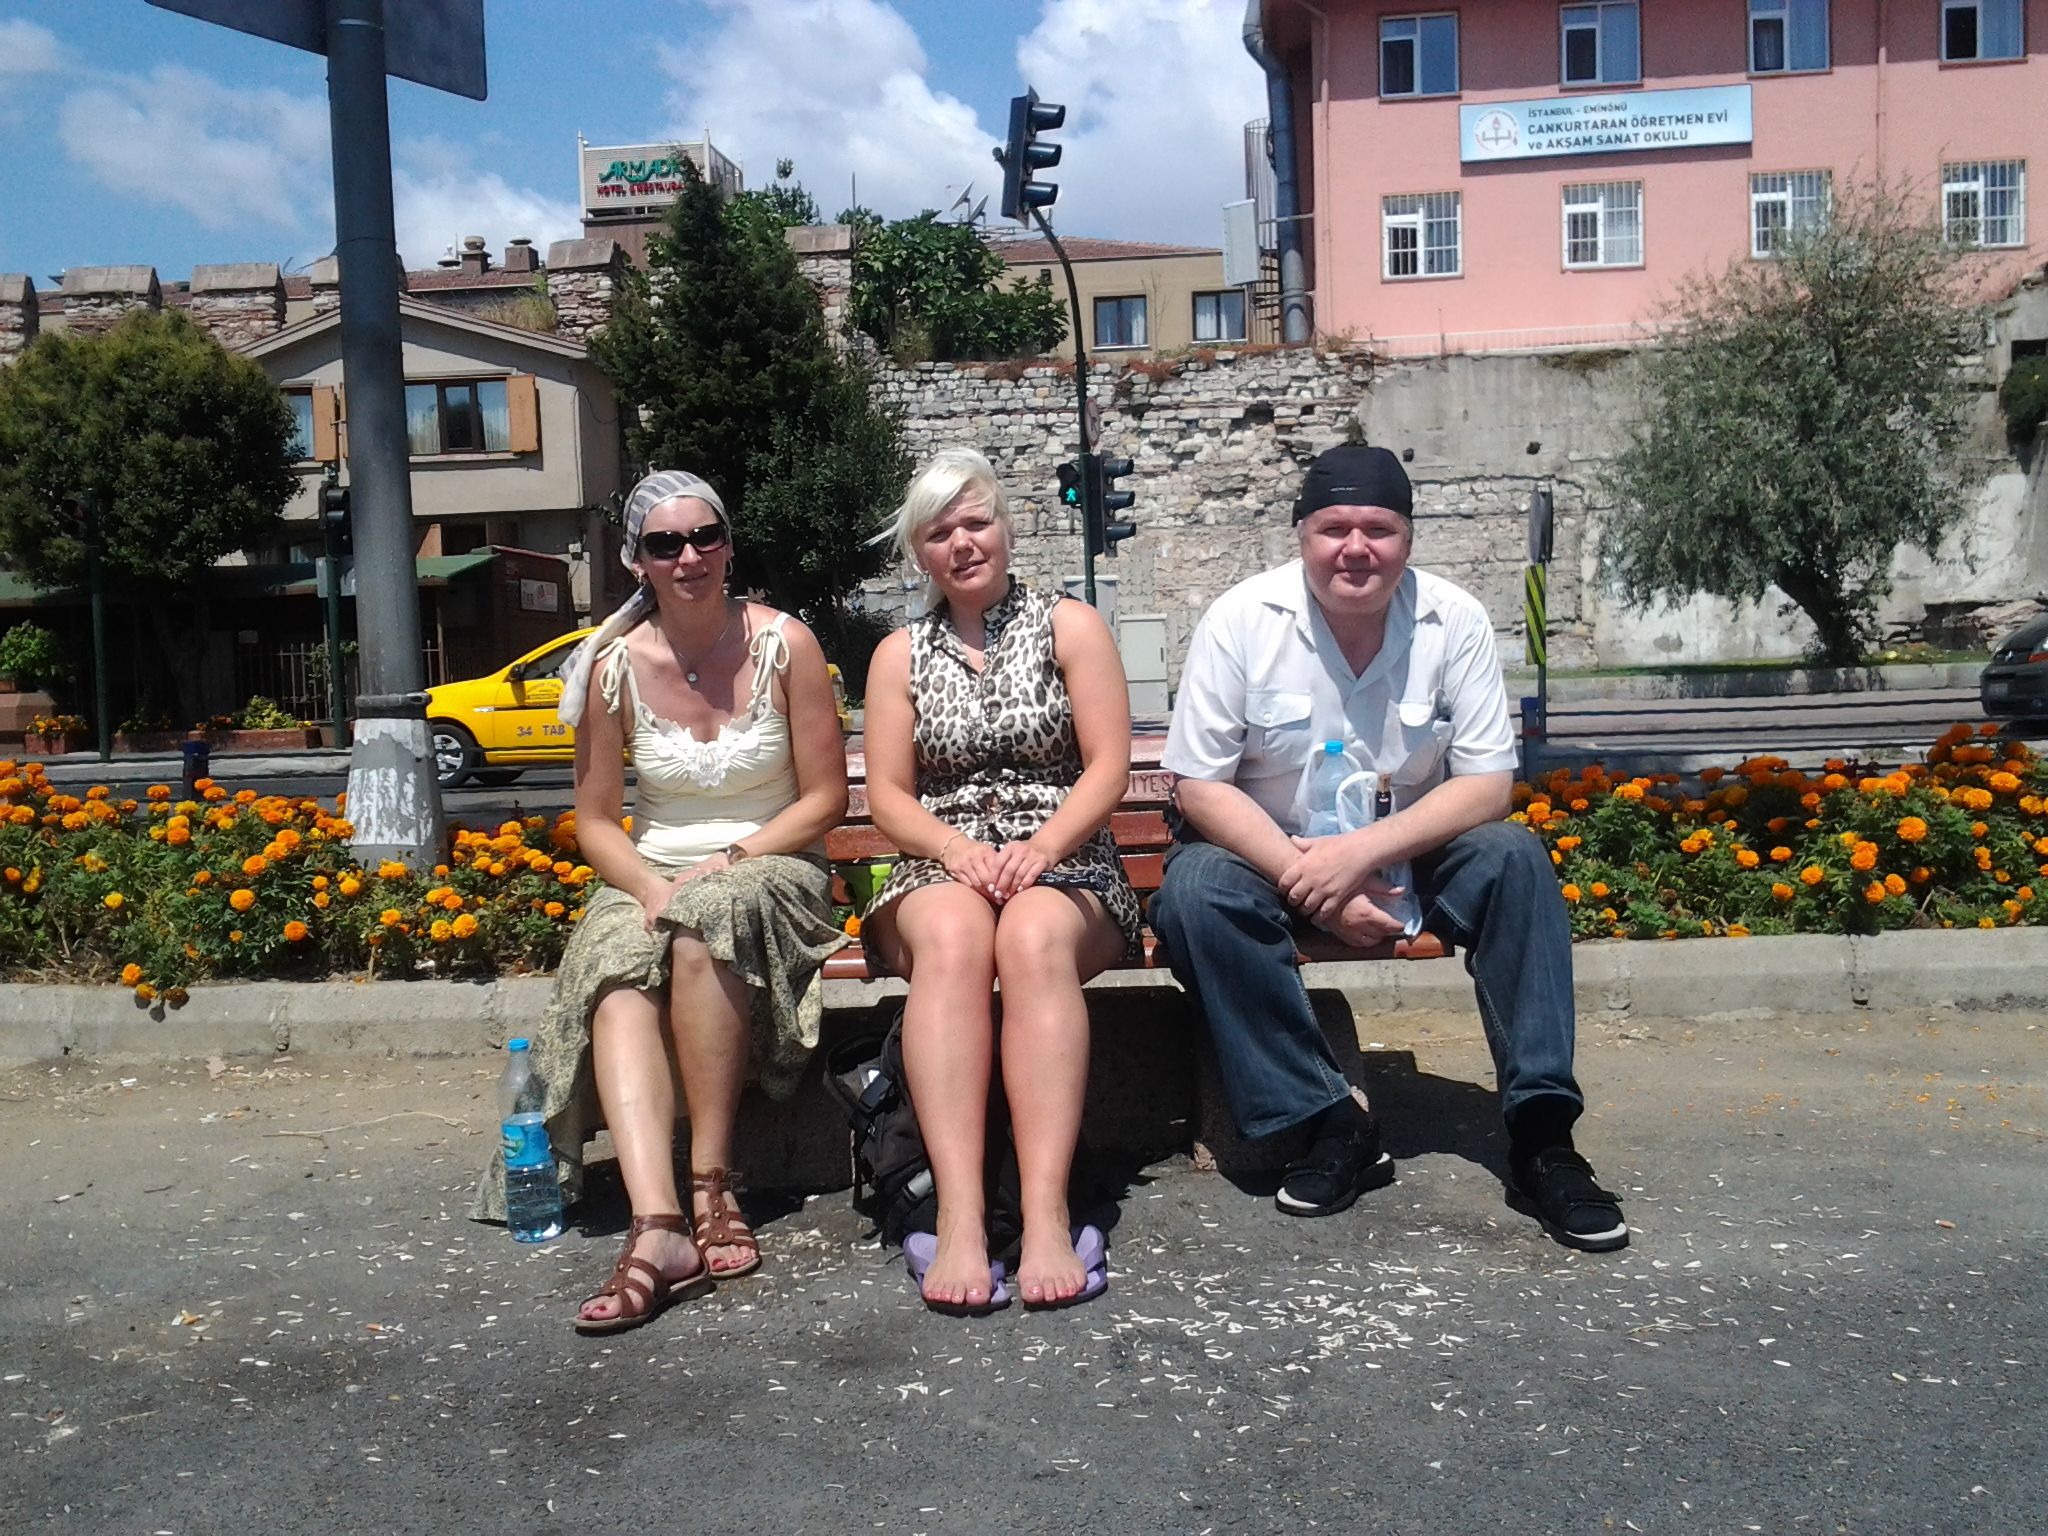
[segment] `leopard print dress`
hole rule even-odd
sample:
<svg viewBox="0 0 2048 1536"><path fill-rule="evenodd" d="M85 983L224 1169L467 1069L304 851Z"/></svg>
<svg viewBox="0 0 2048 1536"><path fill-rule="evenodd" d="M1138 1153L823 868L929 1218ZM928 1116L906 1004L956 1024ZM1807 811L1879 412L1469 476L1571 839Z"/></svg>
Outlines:
<svg viewBox="0 0 2048 1536"><path fill-rule="evenodd" d="M911 624L910 684L914 715L915 780L920 804L942 821L993 847L1030 838L1060 806L1082 772L1070 698L1054 652L1052 609L1065 598L1046 595L1013 578L1008 593L985 613L984 667L976 673L942 605ZM1094 891L1135 952L1141 913L1106 825L1040 878L1039 884ZM896 863L868 909L869 916L909 892L951 879L935 858L903 858Z"/></svg>

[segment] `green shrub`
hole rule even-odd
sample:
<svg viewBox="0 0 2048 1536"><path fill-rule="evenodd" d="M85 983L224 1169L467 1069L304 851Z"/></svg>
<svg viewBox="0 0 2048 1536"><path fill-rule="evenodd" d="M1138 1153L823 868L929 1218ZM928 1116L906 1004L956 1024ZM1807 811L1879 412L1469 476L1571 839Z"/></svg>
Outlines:
<svg viewBox="0 0 2048 1536"><path fill-rule="evenodd" d="M2016 449L2023 450L2030 446L2043 422L2048 419L2048 357L2034 356L2016 360L1999 392L2000 404L2006 418L2008 437Z"/></svg>
<svg viewBox="0 0 2048 1536"><path fill-rule="evenodd" d="M12 677L22 688L39 688L70 680L74 669L59 639L52 631L32 622L23 622L12 627L0 636L0 675Z"/></svg>

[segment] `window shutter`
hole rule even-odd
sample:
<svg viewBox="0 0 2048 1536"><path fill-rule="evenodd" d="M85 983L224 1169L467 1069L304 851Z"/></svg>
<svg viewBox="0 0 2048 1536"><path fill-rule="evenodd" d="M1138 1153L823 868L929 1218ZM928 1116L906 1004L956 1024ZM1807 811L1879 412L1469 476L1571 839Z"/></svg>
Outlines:
<svg viewBox="0 0 2048 1536"><path fill-rule="evenodd" d="M509 424L508 430L510 452L530 453L539 451L540 440L536 380L532 375L513 374L506 379Z"/></svg>
<svg viewBox="0 0 2048 1536"><path fill-rule="evenodd" d="M336 463L340 457L337 425L336 390L327 386L315 386L311 391L312 442L311 458L324 463Z"/></svg>

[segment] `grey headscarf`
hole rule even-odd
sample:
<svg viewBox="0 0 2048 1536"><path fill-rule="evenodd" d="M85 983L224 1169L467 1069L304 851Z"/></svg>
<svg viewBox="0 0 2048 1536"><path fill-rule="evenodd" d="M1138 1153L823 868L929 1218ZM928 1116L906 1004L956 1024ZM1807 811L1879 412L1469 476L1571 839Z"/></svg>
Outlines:
<svg viewBox="0 0 2048 1536"><path fill-rule="evenodd" d="M644 525L653 508L674 498L686 496L702 500L713 509L731 539L731 526L723 501L707 481L687 471L655 469L636 483L625 504L620 559L630 572L639 559ZM563 670L558 719L572 727L580 726L596 659L602 650L654 612L654 597L644 581L627 601L612 613L580 647Z"/></svg>

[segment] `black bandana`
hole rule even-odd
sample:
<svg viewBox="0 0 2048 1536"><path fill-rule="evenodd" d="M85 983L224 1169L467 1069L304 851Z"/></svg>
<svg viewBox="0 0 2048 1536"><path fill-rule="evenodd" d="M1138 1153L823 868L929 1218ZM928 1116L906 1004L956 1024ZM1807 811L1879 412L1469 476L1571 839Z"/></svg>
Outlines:
<svg viewBox="0 0 2048 1536"><path fill-rule="evenodd" d="M1311 462L1293 507L1292 521L1297 523L1324 507L1337 505L1368 506L1390 510L1412 520L1412 488L1399 459L1385 447L1346 445L1328 449Z"/></svg>

